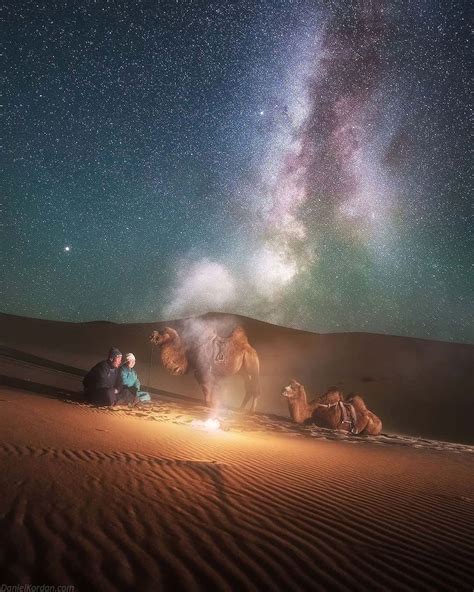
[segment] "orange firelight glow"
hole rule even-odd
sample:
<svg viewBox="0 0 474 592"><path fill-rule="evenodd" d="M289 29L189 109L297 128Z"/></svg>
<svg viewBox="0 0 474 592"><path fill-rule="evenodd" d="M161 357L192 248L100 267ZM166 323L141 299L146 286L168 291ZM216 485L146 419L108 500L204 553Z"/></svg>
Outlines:
<svg viewBox="0 0 474 592"><path fill-rule="evenodd" d="M203 429L210 431L214 431L219 430L220 426L220 423L218 419L214 419L210 418L205 421L199 420L193 420L191 426Z"/></svg>

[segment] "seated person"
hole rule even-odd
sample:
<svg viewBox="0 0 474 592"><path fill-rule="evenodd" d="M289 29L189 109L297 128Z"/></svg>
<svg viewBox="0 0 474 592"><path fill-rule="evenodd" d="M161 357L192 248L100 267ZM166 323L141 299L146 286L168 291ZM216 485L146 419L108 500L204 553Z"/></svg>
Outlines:
<svg viewBox="0 0 474 592"><path fill-rule="evenodd" d="M134 368L136 361L136 359L133 353L127 353L125 356L125 360L120 369L121 387L121 391L119 394L119 399L121 403L127 403L130 405L134 405L140 403L148 403L152 401L148 392L140 391L140 382L136 371Z"/></svg>
<svg viewBox="0 0 474 592"><path fill-rule="evenodd" d="M91 369L83 379L84 391L85 398L89 402L99 406L111 406L116 404L121 385L119 367L122 360L122 354L117 348L113 347L109 350L108 359L100 362Z"/></svg>
<svg viewBox="0 0 474 592"><path fill-rule="evenodd" d="M140 382L136 371L134 368L136 361L136 359L133 353L127 353L125 356L125 360L120 368L121 390L119 396L120 402L133 404L137 399L137 394L140 389Z"/></svg>

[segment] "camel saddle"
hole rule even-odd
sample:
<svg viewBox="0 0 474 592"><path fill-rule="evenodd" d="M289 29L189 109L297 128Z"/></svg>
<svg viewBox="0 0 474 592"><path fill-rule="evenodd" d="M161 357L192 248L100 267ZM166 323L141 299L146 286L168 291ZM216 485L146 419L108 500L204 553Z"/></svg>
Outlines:
<svg viewBox="0 0 474 592"><path fill-rule="evenodd" d="M209 362L218 366L227 362L233 351L235 351L235 340L236 332L242 333L241 328L236 328L229 337L222 337L215 333L207 338L205 341L201 342L200 347L204 345ZM244 342L248 343L244 332L237 337L241 346Z"/></svg>
<svg viewBox="0 0 474 592"><path fill-rule="evenodd" d="M341 424L349 424L349 432L353 434L358 434L357 425L357 415L355 409L353 405L349 403L341 401L338 401L337 404L340 407L342 419Z"/></svg>
<svg viewBox="0 0 474 592"><path fill-rule="evenodd" d="M222 338L217 335L211 340L212 346L212 359L214 363L223 363L225 359L226 351L228 348L230 338Z"/></svg>

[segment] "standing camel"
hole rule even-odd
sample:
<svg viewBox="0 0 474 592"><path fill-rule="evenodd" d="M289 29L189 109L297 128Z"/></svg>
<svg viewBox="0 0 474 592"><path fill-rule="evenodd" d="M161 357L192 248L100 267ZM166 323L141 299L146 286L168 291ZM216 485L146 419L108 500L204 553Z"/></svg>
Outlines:
<svg viewBox="0 0 474 592"><path fill-rule="evenodd" d="M215 407L218 402L217 392L219 383L222 379L237 374L244 375L245 394L239 410L244 410L245 406L250 402L249 412L254 413L256 409L257 400L260 393L259 368L259 359L256 351L249 343L246 335L242 327L235 327L229 337L222 338L212 329L206 328L196 334L185 337L172 328L168 327L161 331L154 331L150 336L150 341L160 347L161 361L166 370L176 376L182 375L192 370L198 383L202 390L206 406Z"/></svg>

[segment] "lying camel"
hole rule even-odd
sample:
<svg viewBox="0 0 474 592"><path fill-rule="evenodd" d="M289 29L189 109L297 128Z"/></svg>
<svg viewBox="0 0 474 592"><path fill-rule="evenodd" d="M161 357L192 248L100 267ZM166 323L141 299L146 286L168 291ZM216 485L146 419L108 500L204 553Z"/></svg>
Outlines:
<svg viewBox="0 0 474 592"><path fill-rule="evenodd" d="M206 328L198 336L186 337L180 334L173 328L167 327L162 331L153 331L150 337L151 342L160 347L161 360L165 368L173 375L182 375L192 370L203 392L206 406L214 407L218 404L217 395L219 381L223 378L237 374L243 375L245 383L245 395L240 408L242 410L250 401L250 413L255 412L258 397L260 393L259 370L259 359L256 351L249 343L246 335L242 327L236 327L229 337L221 337L211 328Z"/></svg>
<svg viewBox="0 0 474 592"><path fill-rule="evenodd" d="M297 423L303 423L309 420L328 428L347 431L353 434L378 435L382 432L382 421L372 412L368 410L361 396L357 394L350 395L348 399L344 400L340 391L335 387L330 389L323 395L314 400L308 402L306 391L303 386L293 379L288 386L284 388L281 394L287 399L291 418Z"/></svg>

